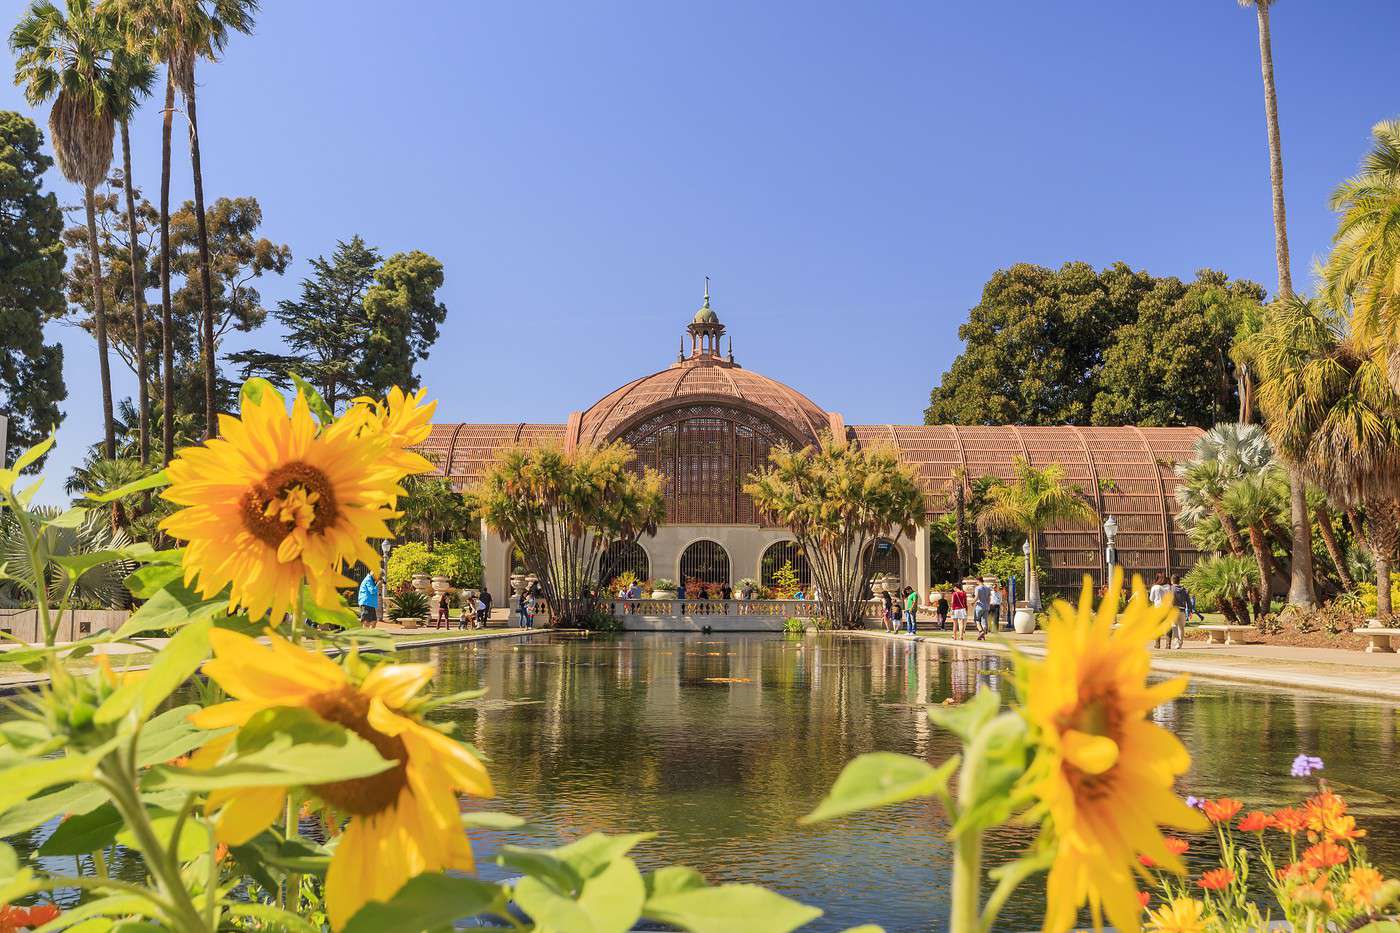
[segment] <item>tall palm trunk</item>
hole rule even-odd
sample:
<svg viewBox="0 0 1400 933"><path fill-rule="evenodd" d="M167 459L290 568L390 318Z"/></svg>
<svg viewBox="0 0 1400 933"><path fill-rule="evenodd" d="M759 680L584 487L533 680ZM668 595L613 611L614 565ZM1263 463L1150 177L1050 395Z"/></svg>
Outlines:
<svg viewBox="0 0 1400 933"><path fill-rule="evenodd" d="M1384 626L1392 615L1391 595L1391 566L1396 554L1400 549L1400 523L1397 523L1396 502L1376 502L1374 507L1368 508L1367 521L1376 575L1377 597L1377 617Z"/></svg>
<svg viewBox="0 0 1400 933"><path fill-rule="evenodd" d="M99 354L99 366L104 424L104 453L109 460L115 458L115 438L111 381L110 376L105 301L103 290L99 244L97 234L95 210L95 193L92 186L85 186L85 202L95 333Z"/></svg>
<svg viewBox="0 0 1400 933"><path fill-rule="evenodd" d="M1276 88L1273 68L1269 11L1271 0L1254 0L1258 26L1260 57L1265 101L1267 132L1270 154L1270 171L1278 280L1278 298L1291 298L1293 293L1286 224L1282 159ZM1297 470L1290 465L1289 472L1290 492L1291 554L1289 604L1305 608L1313 608L1317 605L1313 577L1311 526L1304 482Z"/></svg>
<svg viewBox="0 0 1400 933"><path fill-rule="evenodd" d="M1261 616L1269 611L1271 591L1271 579L1273 568L1271 552L1261 526L1252 522L1248 527L1249 538L1254 551L1260 574L1260 582L1258 587L1256 616Z"/></svg>
<svg viewBox="0 0 1400 933"><path fill-rule="evenodd" d="M1232 518L1219 502L1213 502L1212 509L1217 519L1221 525L1231 551L1234 556L1245 556L1245 548L1238 528Z"/></svg>
<svg viewBox="0 0 1400 933"><path fill-rule="evenodd" d="M135 203L133 189L128 119L121 119L120 124L129 247L129 261L131 266L133 319L135 330L134 342L137 365L138 393L139 459L143 466L149 462L149 398L147 360L145 342L145 309L143 277L139 265Z"/></svg>
<svg viewBox="0 0 1400 933"><path fill-rule="evenodd" d="M171 172L171 143L175 88L173 77L167 68L167 75L162 130L162 156L160 206L160 258L162 338L163 464L168 465L173 456L175 405L173 381L173 345L169 227L170 214L169 207Z"/></svg>
<svg viewBox="0 0 1400 933"><path fill-rule="evenodd" d="M1315 518L1322 538L1330 558L1336 568L1340 582L1345 590L1350 591L1355 588L1355 581L1348 569L1342 552L1331 524L1331 512L1323 505L1319 505L1315 510Z"/></svg>
<svg viewBox="0 0 1400 933"><path fill-rule="evenodd" d="M205 390L206 438L213 438L217 432L215 397L217 375L216 375L212 297L209 251L204 201L195 87L192 79L185 93L189 129L199 261L201 307L201 337Z"/></svg>

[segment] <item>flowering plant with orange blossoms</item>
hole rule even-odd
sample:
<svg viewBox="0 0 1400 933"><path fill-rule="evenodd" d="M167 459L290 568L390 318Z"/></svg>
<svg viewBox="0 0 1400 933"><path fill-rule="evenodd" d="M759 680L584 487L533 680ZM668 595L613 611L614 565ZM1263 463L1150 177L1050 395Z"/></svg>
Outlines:
<svg viewBox="0 0 1400 933"><path fill-rule="evenodd" d="M31 579L45 643L10 651L5 659L43 671L48 679L16 700L0 729L0 823L6 836L35 833L39 847L26 856L0 842L0 930L72 923L85 930L150 929L203 933L233 929L387 931L441 929L467 918L515 929L628 930L643 919L686 930L712 928L712 917L743 915L747 931L787 933L822 913L750 884L711 885L691 869L673 865L644 876L629 852L652 834L590 835L551 850L504 846L496 860L515 877L499 883L476 878L470 831L512 829L523 821L479 806L496 792L479 753L432 716L442 704L472 702L480 693L434 694L432 664L372 661L366 650L394 651L389 635L361 627L339 591L347 566L379 562L370 540L387 537L404 477L433 468L414 448L426 439L434 406L421 391L355 401L338 417L307 384L293 376L298 391L289 399L264 380L249 380L240 393L240 414L220 416L218 438L178 452L168 468L100 498L99 502L155 489L180 508L161 524L184 547L159 553L145 544L79 557L52 553L53 530L74 527L87 517L81 507L57 516L29 510L20 475L52 446L52 437L0 471L0 518L16 527L29 567L0 566L13 579ZM105 561L140 566L125 582L139 606L122 626L59 647L55 635L79 576ZM146 672L116 670L103 653L94 671L75 669L83 655L119 644L140 645L155 630L170 634ZM114 876L105 867L118 853L147 872L138 882ZM56 891L75 899L61 916L52 903ZM169 701L182 684L194 702ZM303 833L303 814L318 830Z"/></svg>
<svg viewBox="0 0 1400 933"><path fill-rule="evenodd" d="M1296 931L1364 930L1375 933L1395 930L1394 912L1400 901L1400 881L1385 878L1367 859L1365 849L1357 842L1366 835L1347 811L1347 801L1321 781L1317 793L1296 806L1271 811L1253 810L1234 820L1244 806L1239 801L1226 798L1199 801L1199 807L1211 820L1221 857L1218 866L1205 871L1194 881L1195 892L1172 876L1157 876L1155 888L1161 906L1148 908L1146 929L1166 933L1251 933L1268 929L1271 919L1280 915ZM1273 896L1273 905L1261 905L1251 899L1247 885L1253 866L1259 867ZM1314 770L1323 767L1319 758L1300 756Z"/></svg>

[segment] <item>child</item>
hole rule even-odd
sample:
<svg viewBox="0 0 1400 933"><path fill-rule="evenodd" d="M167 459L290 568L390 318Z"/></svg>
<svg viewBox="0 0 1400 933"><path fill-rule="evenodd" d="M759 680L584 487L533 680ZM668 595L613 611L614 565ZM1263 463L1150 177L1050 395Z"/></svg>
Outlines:
<svg viewBox="0 0 1400 933"><path fill-rule="evenodd" d="M476 602L471 596L465 596L460 609L459 629L464 630L475 627L476 613Z"/></svg>

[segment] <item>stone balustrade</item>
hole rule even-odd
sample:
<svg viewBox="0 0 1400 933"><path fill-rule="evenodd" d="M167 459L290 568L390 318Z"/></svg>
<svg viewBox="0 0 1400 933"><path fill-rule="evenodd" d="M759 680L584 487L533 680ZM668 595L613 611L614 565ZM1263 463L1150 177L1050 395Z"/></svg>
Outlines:
<svg viewBox="0 0 1400 933"><path fill-rule="evenodd" d="M706 628L716 631L781 631L787 618L812 619L820 614L821 603L814 600L780 599L690 599L678 597L671 599L614 599L611 603L612 614L621 620L625 629L659 631L700 631ZM882 617L882 606L877 600L865 604L864 618L877 619Z"/></svg>

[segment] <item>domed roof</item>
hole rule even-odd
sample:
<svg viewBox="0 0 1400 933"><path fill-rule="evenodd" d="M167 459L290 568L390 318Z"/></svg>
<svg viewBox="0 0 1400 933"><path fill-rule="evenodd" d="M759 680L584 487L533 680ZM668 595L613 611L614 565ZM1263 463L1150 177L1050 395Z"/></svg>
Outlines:
<svg viewBox="0 0 1400 933"><path fill-rule="evenodd" d="M710 306L708 295L701 308L699 308L693 318L692 323L699 324L710 324L719 323L719 319L716 313Z"/></svg>
<svg viewBox="0 0 1400 933"><path fill-rule="evenodd" d="M780 382L715 358L691 357L666 369L633 381L611 392L582 413L578 438L581 445L602 444L611 439L641 414L693 401L738 404L751 410L756 409L802 443L815 442L819 431L828 426L828 414L803 394Z"/></svg>

